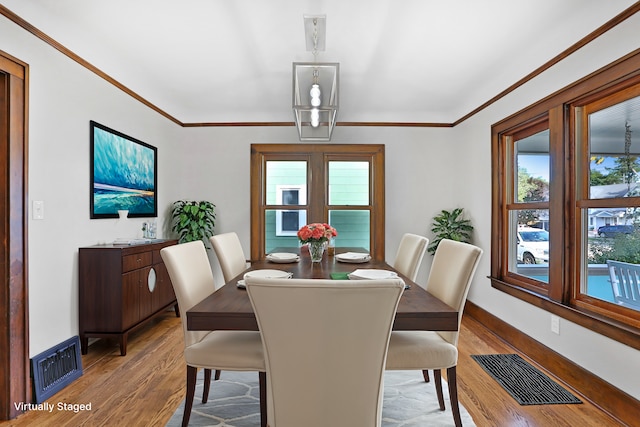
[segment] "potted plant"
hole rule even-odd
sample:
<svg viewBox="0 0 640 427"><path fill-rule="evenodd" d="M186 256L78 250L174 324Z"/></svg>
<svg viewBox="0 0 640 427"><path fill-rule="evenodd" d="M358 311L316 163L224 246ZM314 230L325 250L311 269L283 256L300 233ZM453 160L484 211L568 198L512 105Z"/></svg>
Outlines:
<svg viewBox="0 0 640 427"><path fill-rule="evenodd" d="M471 243L471 235L474 229L470 220L463 218L463 208L457 208L452 211L442 210L440 214L434 217L431 230L436 236L428 247L428 253L434 255L439 244L442 239L448 239L467 243Z"/></svg>
<svg viewBox="0 0 640 427"><path fill-rule="evenodd" d="M171 225L174 232L178 233L179 237L179 243L183 243L202 239L208 248L209 242L209 238L214 234L215 218L215 205L208 201L191 201L182 200L174 202L172 210L172 220Z"/></svg>

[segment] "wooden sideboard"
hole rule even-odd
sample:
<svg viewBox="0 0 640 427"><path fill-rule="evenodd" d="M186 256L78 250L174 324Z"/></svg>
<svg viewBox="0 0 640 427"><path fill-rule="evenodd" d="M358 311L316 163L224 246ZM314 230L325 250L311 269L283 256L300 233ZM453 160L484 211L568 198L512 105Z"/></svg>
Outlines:
<svg viewBox="0 0 640 427"><path fill-rule="evenodd" d="M168 273L160 255L160 250L165 247L176 244L178 240L154 240L149 243L126 245L101 245L79 248L79 332L82 354L86 354L88 350L88 341L89 337L106 338L119 338L121 356L126 355L127 339L129 333L158 314L173 306L178 317L179 313L176 299Z"/></svg>

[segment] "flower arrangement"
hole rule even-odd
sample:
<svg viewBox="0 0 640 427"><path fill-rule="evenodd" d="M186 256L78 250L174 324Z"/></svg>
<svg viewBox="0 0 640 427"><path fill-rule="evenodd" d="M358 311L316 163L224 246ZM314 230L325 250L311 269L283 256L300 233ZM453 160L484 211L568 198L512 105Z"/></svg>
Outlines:
<svg viewBox="0 0 640 427"><path fill-rule="evenodd" d="M314 242L325 242L334 237L338 234L336 229L325 223L312 223L304 226L298 231L297 235L300 242L304 244Z"/></svg>

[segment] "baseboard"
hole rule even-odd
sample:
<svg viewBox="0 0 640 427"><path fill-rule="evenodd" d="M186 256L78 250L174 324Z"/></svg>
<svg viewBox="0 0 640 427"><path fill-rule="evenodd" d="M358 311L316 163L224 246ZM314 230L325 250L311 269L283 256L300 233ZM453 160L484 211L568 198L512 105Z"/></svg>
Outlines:
<svg viewBox="0 0 640 427"><path fill-rule="evenodd" d="M597 376L525 334L519 330L471 302L467 301L464 312L466 316L472 317L496 335L523 354L528 357L565 385L581 395L585 399L622 423L629 425L635 425L638 421L638 409L640 405L640 401Z"/></svg>

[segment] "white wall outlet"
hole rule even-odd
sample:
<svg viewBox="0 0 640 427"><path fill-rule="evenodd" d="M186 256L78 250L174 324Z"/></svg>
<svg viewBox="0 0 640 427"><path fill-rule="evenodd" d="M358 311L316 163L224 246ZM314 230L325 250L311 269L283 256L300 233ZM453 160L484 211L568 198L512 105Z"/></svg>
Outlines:
<svg viewBox="0 0 640 427"><path fill-rule="evenodd" d="M32 218L35 220L43 220L44 218L44 201L33 201L32 206Z"/></svg>
<svg viewBox="0 0 640 427"><path fill-rule="evenodd" d="M559 316L551 314L551 331L554 333L559 335L560 333L560 320Z"/></svg>

